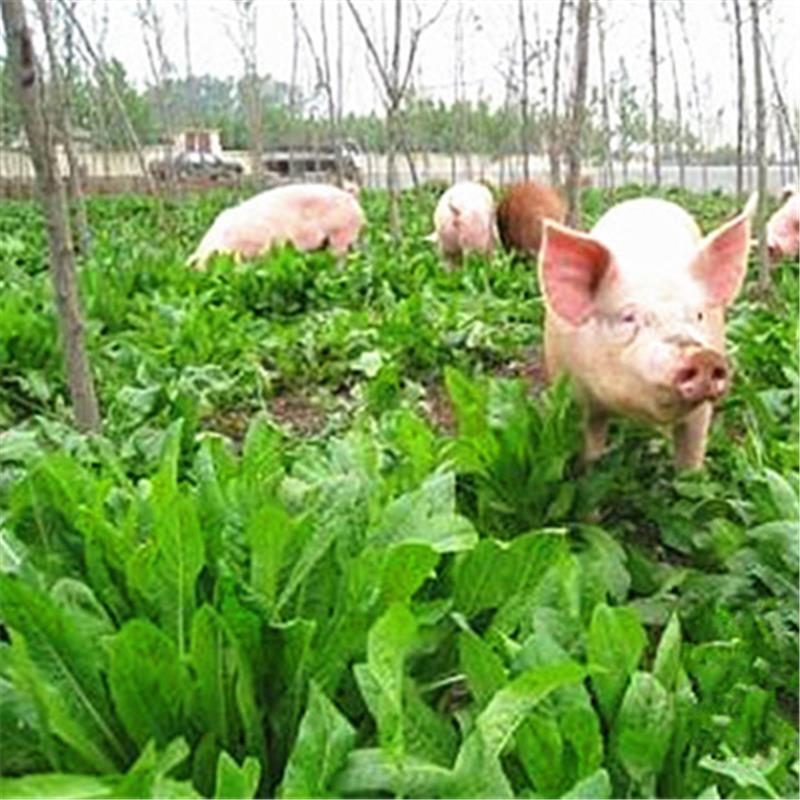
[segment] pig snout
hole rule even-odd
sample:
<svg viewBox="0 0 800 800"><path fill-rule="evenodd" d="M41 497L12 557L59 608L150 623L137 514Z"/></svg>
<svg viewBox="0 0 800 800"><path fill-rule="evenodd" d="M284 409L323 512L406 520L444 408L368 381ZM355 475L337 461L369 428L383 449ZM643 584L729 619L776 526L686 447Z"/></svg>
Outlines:
<svg viewBox="0 0 800 800"><path fill-rule="evenodd" d="M727 360L722 354L710 349L702 349L685 356L673 379L674 388L682 399L691 403L698 403L708 400L714 401L723 396L728 390L730 378L730 371Z"/></svg>

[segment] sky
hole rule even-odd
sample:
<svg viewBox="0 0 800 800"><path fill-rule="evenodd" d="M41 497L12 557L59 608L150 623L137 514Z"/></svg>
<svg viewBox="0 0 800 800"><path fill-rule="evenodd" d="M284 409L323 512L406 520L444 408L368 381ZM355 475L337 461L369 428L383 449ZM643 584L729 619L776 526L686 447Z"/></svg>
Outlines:
<svg viewBox="0 0 800 800"><path fill-rule="evenodd" d="M414 75L415 88L423 95L448 101L454 97L455 29L459 15L463 25L463 95L470 99L485 98L497 106L504 100L503 70L508 66L508 51L519 38L517 0L449 0L439 20L422 35ZM736 88L730 25L725 24L725 11L732 0L686 0L687 26L695 59L701 100L713 137L730 139L735 129ZM239 77L244 65L230 34L236 27L232 0L154 0L164 17L166 47L177 74L186 74L183 9L189 9L192 72ZM136 13L137 0L78 0L78 11L88 28L96 37L107 14L105 52L118 58L141 87L152 79ZM646 86L649 80L649 21L647 0L604 0L607 16L607 71L614 72L623 56L632 79ZM770 0L761 25L773 54L785 99L794 110L800 106L800 3L795 0ZM293 38L290 0L258 0L258 70L288 83L291 73ZM381 107L364 43L346 5L343 9L344 72L343 111L363 113ZM692 93L690 61L674 16L677 0L658 0L657 7L669 20L680 86L685 98ZM534 37L537 18L542 37L552 45L558 0L524 0L529 39ZM354 0L370 29L379 35L382 20L392 31L393 0ZM661 17L661 104L668 116L673 106L673 82ZM312 37L319 42L320 0L298 0L298 10ZM438 9L442 0L405 0L407 25L414 19L416 7L424 20ZM299 78L310 91L314 81L313 63L305 42L301 39ZM590 86L600 81L596 30L592 29L589 71ZM335 54L337 0L324 0L332 49ZM745 54L749 92L753 58L749 27L745 26ZM574 34L563 42L569 55L574 47ZM535 68L532 75L532 92L538 91L539 79ZM740 0L748 20L748 0ZM769 89L769 76L765 65L764 78Z"/></svg>

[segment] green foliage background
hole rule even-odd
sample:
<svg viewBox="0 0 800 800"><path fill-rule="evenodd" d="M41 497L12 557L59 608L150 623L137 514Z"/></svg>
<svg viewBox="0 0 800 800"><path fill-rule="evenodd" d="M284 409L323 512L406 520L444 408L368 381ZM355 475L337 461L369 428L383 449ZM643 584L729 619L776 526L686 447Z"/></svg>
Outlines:
<svg viewBox="0 0 800 800"><path fill-rule="evenodd" d="M798 461L797 265L780 264L773 298L758 301L746 286L727 327L736 381L715 419L705 471L676 475L666 439L626 421L614 427L609 454L587 474L577 466L578 415L567 383L542 388L538 369L542 308L533 266L500 253L448 274L427 241L435 193L432 189L403 195L403 239L390 242L383 193L365 193L369 224L360 247L340 266L328 255L280 250L244 266L219 257L204 274L182 264L215 213L235 198L224 191L165 205L135 196L90 200L92 247L79 264L89 343L106 423L103 437L80 437L69 425L40 217L33 205L7 203L0 210L0 586L0 795L20 797L240 797L265 796L773 797L797 795ZM709 230L736 210L730 198L667 191ZM610 197L590 189L583 197L589 225L609 204L642 192L629 186Z"/></svg>

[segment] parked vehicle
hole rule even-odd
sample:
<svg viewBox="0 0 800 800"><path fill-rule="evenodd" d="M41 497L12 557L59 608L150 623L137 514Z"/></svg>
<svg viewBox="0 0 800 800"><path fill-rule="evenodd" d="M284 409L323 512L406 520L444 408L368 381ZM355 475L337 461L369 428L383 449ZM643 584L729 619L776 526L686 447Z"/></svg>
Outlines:
<svg viewBox="0 0 800 800"><path fill-rule="evenodd" d="M359 182L361 172L359 164L362 154L357 144L351 140L347 140L338 145L329 144L319 145L287 145L279 146L264 154L262 161L264 170L282 177L295 176L302 176L307 179L329 177L337 173L337 146L345 179Z"/></svg>
<svg viewBox="0 0 800 800"><path fill-rule="evenodd" d="M181 152L173 156L151 161L148 166L151 175L158 180L177 179L183 179L197 177L209 178L213 180L233 178L240 176L243 172L243 166L236 161L226 160L215 154L207 152Z"/></svg>

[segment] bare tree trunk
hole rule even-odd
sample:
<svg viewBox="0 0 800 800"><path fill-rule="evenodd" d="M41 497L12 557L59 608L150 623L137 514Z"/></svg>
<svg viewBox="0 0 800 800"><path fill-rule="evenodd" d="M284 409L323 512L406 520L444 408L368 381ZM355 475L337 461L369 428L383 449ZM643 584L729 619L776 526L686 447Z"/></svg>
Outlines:
<svg viewBox="0 0 800 800"><path fill-rule="evenodd" d="M520 48L521 94L520 101L521 123L520 138L522 155L523 175L524 180L528 182L530 175L530 167L529 163L530 149L528 138L529 112L527 36L523 0L518 0L518 20L520 31Z"/></svg>
<svg viewBox="0 0 800 800"><path fill-rule="evenodd" d="M614 164L611 143L611 126L606 67L605 31L605 18L601 0L596 0L596 22L598 34L601 77L601 103L603 123L603 143L607 177L607 186L613 191L615 187Z"/></svg>
<svg viewBox="0 0 800 800"><path fill-rule="evenodd" d="M339 156L339 169L341 174L344 175L341 162L343 154L344 142L343 113L344 84L343 63L343 49L344 45L343 30L343 6L341 0L337 0L336 10L337 30L337 54L336 69L337 91L336 114L337 143L340 149ZM352 179L357 178L357 175L349 176Z"/></svg>
<svg viewBox="0 0 800 800"><path fill-rule="evenodd" d="M561 177L560 160L561 156L559 122L558 117L561 51L566 0L559 0L557 24L554 46L554 57L552 87L552 103L549 124L549 146L548 151L550 166L550 179L553 186L561 184Z"/></svg>
<svg viewBox="0 0 800 800"><path fill-rule="evenodd" d="M696 118L697 132L701 150L700 158L701 160L704 188L707 184L706 134L703 110L697 79L697 70L694 54L688 34L685 6L684 0L679 0L675 8L675 12L678 19L684 45L689 59L692 93L692 99Z"/></svg>
<svg viewBox="0 0 800 800"><path fill-rule="evenodd" d="M102 82L117 109L129 140L134 149L139 167L149 191L153 194L157 194L157 188L149 173L141 144L120 97L112 80L108 77L104 63L93 46L90 38L76 16L72 7L64 0L58 0L70 23L78 33L88 54L96 68Z"/></svg>
<svg viewBox="0 0 800 800"><path fill-rule="evenodd" d="M387 190L389 198L389 224L391 235L396 240L400 238L400 222L398 196L398 184L396 166L397 132L396 108L388 108L386 117L387 145L386 163L387 167Z"/></svg>
<svg viewBox="0 0 800 800"><path fill-rule="evenodd" d="M750 0L754 73L755 113L756 117L756 148L758 201L755 226L758 233L759 285L761 292L766 292L770 285L770 272L767 248L765 221L767 180L765 115L766 111L762 75L759 12L759 0Z"/></svg>
<svg viewBox="0 0 800 800"><path fill-rule="evenodd" d="M61 130L63 146L68 164L67 189L75 236L81 252L88 252L90 238L85 206L82 195L80 171L80 166L72 144L71 131L72 127L69 111L68 97L64 89L64 80L55 50L50 17L49 0L37 0L36 4L41 20L51 73L52 118L56 120L57 127Z"/></svg>
<svg viewBox="0 0 800 800"><path fill-rule="evenodd" d="M389 215L390 227L393 238L398 239L400 232L400 222L397 192L396 155L400 138L400 117L402 106L410 81L415 58L422 33L437 20L446 6L447 0L443 2L435 13L424 22L420 18L419 8L415 6L417 13L417 24L410 28L410 41L404 70L401 75L402 0L395 0L394 11L394 38L391 59L387 52L382 59L357 9L352 0L346 0L349 9L363 38L374 65L380 76L383 92L383 100L386 112L387 142L387 185L389 192Z"/></svg>
<svg viewBox="0 0 800 800"><path fill-rule="evenodd" d="M800 150L798 147L798 140L791 122L786 104L783 97L780 86L780 82L777 75L771 53L762 34L760 36L761 46L770 74L777 105L780 115L783 120L793 154L795 164L800 166Z"/></svg>
<svg viewBox="0 0 800 800"><path fill-rule="evenodd" d="M669 20L662 5L662 20L667 40L667 45L670 62L673 85L675 114L676 118L677 139L675 143L676 156L678 164L679 178L679 186L685 189L685 156L683 146L683 107L680 86L670 28Z"/></svg>
<svg viewBox="0 0 800 800"><path fill-rule="evenodd" d="M37 183L47 222L50 259L50 272L54 290L62 342L64 348L69 389L77 427L86 432L99 432L102 427L84 340L84 331L77 286L74 254L63 187L58 170L49 127L46 123L40 99L40 84L31 34L27 24L22 0L3 0L1 7L10 64L13 72L15 92L21 109Z"/></svg>
<svg viewBox="0 0 800 800"><path fill-rule="evenodd" d="M567 223L575 228L581 225L581 215L579 197L579 190L583 125L586 111L585 104L588 64L590 26L590 0L579 0L577 15L577 24L575 58L575 76L572 115L568 142L568 172L566 186L568 212Z"/></svg>
<svg viewBox="0 0 800 800"><path fill-rule="evenodd" d="M653 162L655 184L657 188L661 186L661 165L659 111L658 86L658 61L655 1L649 0L650 26L650 50L651 72L652 114L652 128Z"/></svg>
<svg viewBox="0 0 800 800"><path fill-rule="evenodd" d="M324 0L320 0L320 25L322 41L322 68L328 108L329 130L329 137L335 152L336 183L340 188L344 182L342 156L337 125L337 118L335 101L333 91L329 53L325 4Z"/></svg>
<svg viewBox="0 0 800 800"><path fill-rule="evenodd" d="M737 71L737 128L736 151L736 188L737 198L741 199L744 191L743 182L745 119L745 85L744 54L742 36L742 22L740 0L732 0L735 20L734 28L735 32Z"/></svg>
<svg viewBox="0 0 800 800"><path fill-rule="evenodd" d="M294 129L295 119L297 112L297 81L300 35L300 22L297 7L296 0L291 0L292 26L292 51L291 72L289 92L289 106L290 124ZM289 175L294 176L296 171L294 153L295 135L289 137L288 163Z"/></svg>
<svg viewBox="0 0 800 800"><path fill-rule="evenodd" d="M787 182L786 169L786 145L783 120L781 114L776 108L775 119L779 145L780 177L781 186L785 186Z"/></svg>

